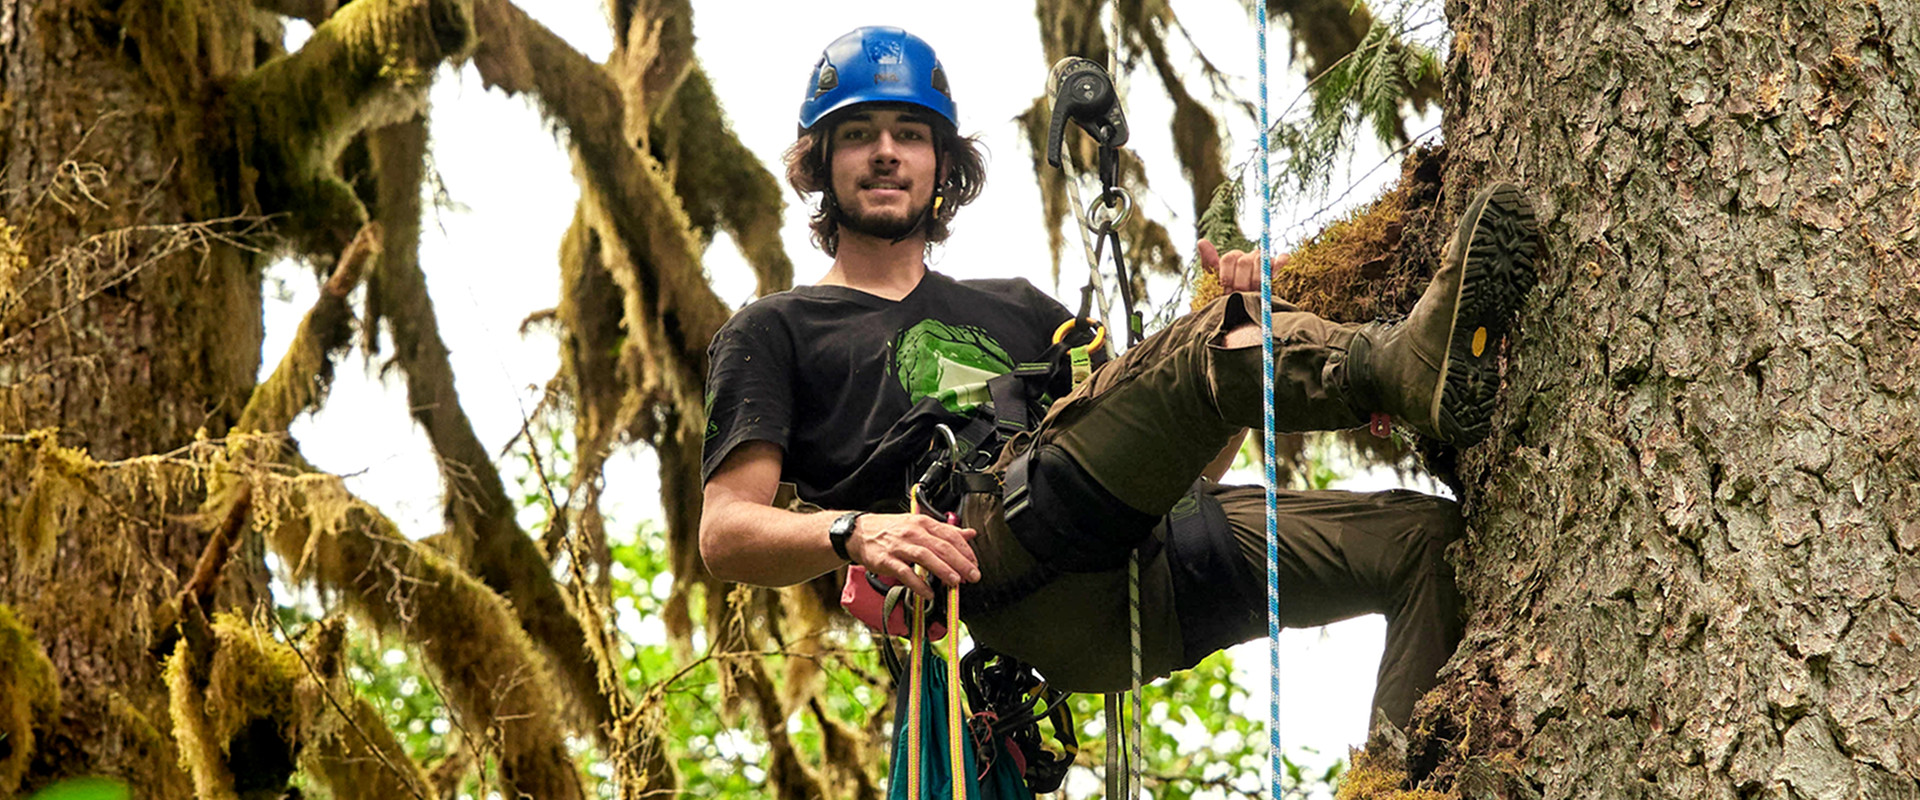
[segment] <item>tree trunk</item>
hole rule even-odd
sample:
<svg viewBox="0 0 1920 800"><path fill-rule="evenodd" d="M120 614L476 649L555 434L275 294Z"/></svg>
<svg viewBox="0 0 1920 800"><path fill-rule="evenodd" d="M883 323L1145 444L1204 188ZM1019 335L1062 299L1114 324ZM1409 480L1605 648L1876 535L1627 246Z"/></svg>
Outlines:
<svg viewBox="0 0 1920 800"><path fill-rule="evenodd" d="M0 660L0 794L27 793L67 776L100 775L123 779L144 797L188 797L195 791L175 740L181 709L170 707L162 660L174 652L183 586L217 530L241 555L207 549L209 570L192 593L205 611L271 609L261 538L250 526L203 515L206 475L179 454L198 439L226 437L255 393L262 341L261 268L269 252L289 249L324 267L365 218L331 168L341 144L360 130L416 114L435 65L467 48L472 26L460 0L361 0L327 20L299 55L282 59L280 18L243 0L0 0L0 392L0 608L0 640L11 649ZM247 767L236 737L229 745L235 774ZM275 757L272 770L283 785L292 761ZM232 774L233 791L260 775Z"/></svg>
<svg viewBox="0 0 1920 800"><path fill-rule="evenodd" d="M1519 182L1537 205L1546 257L1510 359L1495 437L1462 458L1471 534L1457 558L1472 611L1468 639L1414 722L1413 773L1464 797L1915 798L1920 792L1920 441L1919 263L1916 259L1920 23L1914 2L1522 2L1448 3L1455 41L1447 72L1448 206L1457 210L1478 184L1497 179Z"/></svg>
<svg viewBox="0 0 1920 800"><path fill-rule="evenodd" d="M204 93L208 82L252 67L257 45L251 7L231 2L174 30L129 30L125 41L95 23L110 12L87 3L27 0L0 4L0 163L4 163L4 215L18 259L0 266L0 430L12 435L51 427L58 444L83 447L97 460L116 460L171 450L192 441L197 431L223 436L246 403L257 373L262 335L258 259L208 236L235 233L247 223L214 223L234 210L216 197L221 169L193 141L199 114L178 104L179 95ZM84 488L70 485L39 506L52 509L45 526L12 525L10 546L0 548L0 602L12 606L53 665L61 702L56 718L37 720L28 748L9 747L7 758L31 758L24 789L61 777L86 774L117 775L159 797L184 797L190 790L167 733L171 727L159 660L148 654L152 613L191 571L208 533L182 519L198 498L170 497L163 486L114 494L107 501L132 512L123 518L79 500ZM0 445L0 507L18 513L36 458L34 448ZM218 605L250 607L264 596L264 570L239 570L249 574L220 584ZM198 58L184 59L167 33L200 38ZM123 9L130 21L158 24L160 13Z"/></svg>

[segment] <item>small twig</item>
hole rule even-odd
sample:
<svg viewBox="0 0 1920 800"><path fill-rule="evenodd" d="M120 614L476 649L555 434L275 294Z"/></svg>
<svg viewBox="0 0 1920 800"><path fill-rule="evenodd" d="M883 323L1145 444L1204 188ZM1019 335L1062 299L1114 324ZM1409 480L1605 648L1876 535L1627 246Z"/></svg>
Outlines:
<svg viewBox="0 0 1920 800"><path fill-rule="evenodd" d="M182 606L190 597L204 607L211 605L214 586L240 539L238 533L247 520L251 508L252 484L244 482L239 485L231 507L208 541L189 580L182 588L179 594Z"/></svg>
<svg viewBox="0 0 1920 800"><path fill-rule="evenodd" d="M446 702L447 693L433 677L430 670L421 670L420 674L434 692L441 700L451 725L460 732L462 741L466 745L470 755L477 766L479 782L483 787L486 783L486 750L490 749L490 742L482 737L475 737L472 732L462 721L455 708Z"/></svg>
<svg viewBox="0 0 1920 800"><path fill-rule="evenodd" d="M267 614L316 684L329 704L355 734L359 736L363 743L382 763L385 768L392 772L417 800L428 800L407 774L396 766L373 740L357 723L333 694L327 682L294 643L294 638L279 619L277 614Z"/></svg>

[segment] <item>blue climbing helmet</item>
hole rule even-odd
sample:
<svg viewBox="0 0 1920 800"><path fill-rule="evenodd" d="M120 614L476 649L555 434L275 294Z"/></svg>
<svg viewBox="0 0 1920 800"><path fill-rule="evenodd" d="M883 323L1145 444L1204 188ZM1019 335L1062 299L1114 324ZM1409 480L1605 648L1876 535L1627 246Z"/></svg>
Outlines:
<svg viewBox="0 0 1920 800"><path fill-rule="evenodd" d="M799 129L803 133L834 112L857 104L876 102L907 103L927 108L957 129L957 114L946 76L931 46L924 40L897 27L869 26L856 29L831 42L824 50L811 75L799 116Z"/></svg>

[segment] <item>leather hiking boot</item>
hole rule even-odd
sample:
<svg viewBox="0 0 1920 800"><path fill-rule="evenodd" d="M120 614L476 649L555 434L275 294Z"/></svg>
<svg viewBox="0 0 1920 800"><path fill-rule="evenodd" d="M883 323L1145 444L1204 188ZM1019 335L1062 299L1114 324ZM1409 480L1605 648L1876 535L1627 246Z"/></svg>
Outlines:
<svg viewBox="0 0 1920 800"><path fill-rule="evenodd" d="M1496 357L1522 302L1535 283L1536 228L1533 211L1516 186L1499 182L1478 193L1463 215L1449 245L1446 259L1409 315L1396 323L1371 322L1356 331L1343 366L1345 399L1359 414L1385 413L1429 437L1464 448L1489 435L1491 414L1499 381Z"/></svg>

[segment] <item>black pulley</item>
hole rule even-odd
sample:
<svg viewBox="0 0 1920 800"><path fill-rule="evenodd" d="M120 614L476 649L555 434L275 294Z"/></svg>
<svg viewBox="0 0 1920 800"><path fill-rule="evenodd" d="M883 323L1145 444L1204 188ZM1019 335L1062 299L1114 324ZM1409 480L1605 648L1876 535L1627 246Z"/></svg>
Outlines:
<svg viewBox="0 0 1920 800"><path fill-rule="evenodd" d="M1068 57L1057 62L1051 71L1047 85L1052 114L1048 137L1048 163L1056 168L1061 165L1061 153L1066 121L1070 119L1090 135L1104 149L1118 148L1128 141L1128 129L1112 79L1104 68L1094 61L1079 57Z"/></svg>

